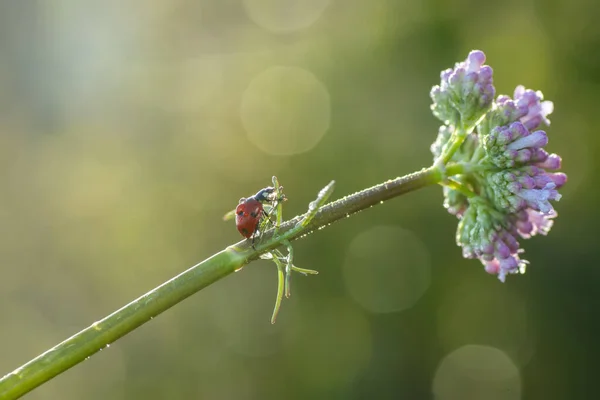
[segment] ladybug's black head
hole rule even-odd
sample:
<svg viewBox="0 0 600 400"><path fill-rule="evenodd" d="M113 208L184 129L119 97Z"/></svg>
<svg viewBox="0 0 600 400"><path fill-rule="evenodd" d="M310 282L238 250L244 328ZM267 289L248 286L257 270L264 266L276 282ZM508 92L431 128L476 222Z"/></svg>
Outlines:
<svg viewBox="0 0 600 400"><path fill-rule="evenodd" d="M279 199L276 198L276 193L275 188L271 187L266 187L257 192L253 197L258 201L262 203L269 202L278 201L282 201L286 200L285 194L284 196L283 193ZM280 187L280 192L283 188L284 187Z"/></svg>

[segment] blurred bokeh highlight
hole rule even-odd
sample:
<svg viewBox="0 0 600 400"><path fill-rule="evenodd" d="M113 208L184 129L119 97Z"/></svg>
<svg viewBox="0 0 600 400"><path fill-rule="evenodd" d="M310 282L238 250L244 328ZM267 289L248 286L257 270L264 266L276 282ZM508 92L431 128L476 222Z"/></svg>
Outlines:
<svg viewBox="0 0 600 400"><path fill-rule="evenodd" d="M262 260L198 293L81 364L27 395L26 399L486 399L590 399L596 391L600 298L597 196L592 171L598 167L597 100L600 89L600 9L595 1L430 2L381 0L260 0L88 1L0 1L0 376L192 265L240 239L233 223L221 219L243 197L254 193L277 175L289 199L283 210L289 218L304 211L321 187L335 178L335 198L429 165L438 123L429 112L429 89L439 81L439 72L478 48L486 52L498 92L511 94L516 84L543 91L546 99L554 101L549 150L561 154L569 180L556 207L560 215L550 235L523 242L530 265L525 276L510 276L504 285L486 273L477 261L464 260L455 242L456 219L443 209L440 187L423 189L346 219L295 243L296 265L321 271L317 277L294 276L292 298L284 303L276 326L269 323L276 292L275 266Z"/></svg>

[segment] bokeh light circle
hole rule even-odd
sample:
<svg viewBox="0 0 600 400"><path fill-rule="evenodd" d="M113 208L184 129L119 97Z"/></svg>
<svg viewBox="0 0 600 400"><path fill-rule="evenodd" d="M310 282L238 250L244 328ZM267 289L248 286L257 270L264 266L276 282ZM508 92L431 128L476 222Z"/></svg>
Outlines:
<svg viewBox="0 0 600 400"><path fill-rule="evenodd" d="M306 28L313 24L321 15L330 2L330 0L244 0L244 5L250 18L258 25L270 31L277 33L284 33Z"/></svg>
<svg viewBox="0 0 600 400"><path fill-rule="evenodd" d="M505 285L487 285L483 287L474 283L467 282L449 290L441 299L437 319L438 323L437 330L442 348L448 351L470 343L484 343L501 348L521 367L528 363L535 352L534 336L532 332L532 323L528 314L528 305L526 300L517 292L509 290Z"/></svg>
<svg viewBox="0 0 600 400"><path fill-rule="evenodd" d="M521 398L521 380L519 370L510 358L502 351L493 347L477 345L468 345L455 350L444 358L439 365L433 381L433 390L436 400L517 400Z"/></svg>
<svg viewBox="0 0 600 400"><path fill-rule="evenodd" d="M344 281L348 291L359 304L369 311L375 313L387 313L400 311L413 307L430 285L431 274L429 253L422 241L411 232L402 228L390 226L377 226L359 234L351 243L348 249L343 271Z"/></svg>
<svg viewBox="0 0 600 400"><path fill-rule="evenodd" d="M241 119L250 141L263 151L273 155L290 155L305 152L316 146L328 129L330 124L331 109L329 91L313 74L306 70L298 67L275 66L269 68L254 78L243 95L241 107Z"/></svg>

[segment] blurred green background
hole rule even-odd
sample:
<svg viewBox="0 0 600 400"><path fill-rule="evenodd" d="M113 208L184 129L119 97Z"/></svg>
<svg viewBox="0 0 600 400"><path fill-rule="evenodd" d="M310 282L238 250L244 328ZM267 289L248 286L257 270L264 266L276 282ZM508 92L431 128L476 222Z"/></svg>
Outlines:
<svg viewBox="0 0 600 400"><path fill-rule="evenodd" d="M596 122L600 84L600 13L597 1L461 1L323 0L0 1L0 375L6 373L192 265L240 239L233 223L220 220L243 197L254 193L277 174L288 196L285 215L299 214L330 179L337 180L335 198L428 165L439 122L429 112L429 89L439 81L439 73L477 48L486 52L498 93L510 94L518 83L541 91L555 103L548 150L561 154L569 180L557 209L560 215L550 235L522 242L531 265L525 276L510 276L504 285L486 273L477 261L463 260L454 238L457 221L443 209L440 187L426 188L356 215L295 243L297 265L320 270L319 277L294 276L292 300L285 301L276 326L269 323L276 290L275 267L261 260L206 289L28 395L28 399L574 399L590 399L597 390L599 320L597 187L589 187L598 164Z"/></svg>

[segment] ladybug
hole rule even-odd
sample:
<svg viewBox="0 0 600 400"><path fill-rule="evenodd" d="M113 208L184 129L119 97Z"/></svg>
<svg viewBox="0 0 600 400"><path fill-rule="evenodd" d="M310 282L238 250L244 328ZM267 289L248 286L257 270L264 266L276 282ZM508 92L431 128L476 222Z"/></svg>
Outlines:
<svg viewBox="0 0 600 400"><path fill-rule="evenodd" d="M285 194L277 198L277 194L274 187L266 187L257 192L255 195L247 198L241 198L235 212L236 216L236 226L241 235L247 239L252 238L252 243L258 231L259 226L264 216L269 217L269 215L262 205L268 203L274 204L273 203L286 200ZM281 186L279 190L283 189Z"/></svg>

